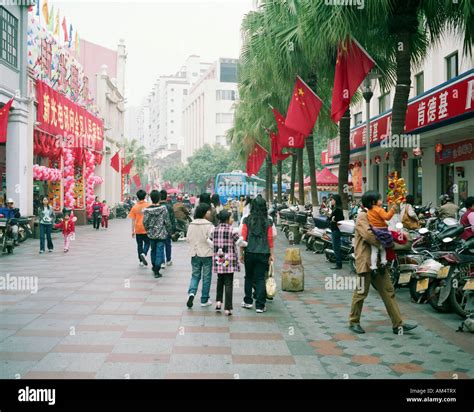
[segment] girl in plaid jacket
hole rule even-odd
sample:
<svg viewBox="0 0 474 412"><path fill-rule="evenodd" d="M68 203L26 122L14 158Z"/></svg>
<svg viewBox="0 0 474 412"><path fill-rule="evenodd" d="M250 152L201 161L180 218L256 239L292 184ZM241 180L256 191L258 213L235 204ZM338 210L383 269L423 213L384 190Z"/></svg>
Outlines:
<svg viewBox="0 0 474 412"><path fill-rule="evenodd" d="M222 308L223 297L225 288L225 304L224 306L226 316L232 315L233 305L232 306L233 284L234 272L240 271L238 252L238 247L242 242L237 231L232 226L233 221L232 214L226 210L221 210L217 216L219 223L212 231L209 238L213 245L213 272L217 274L218 279L217 284L216 311L220 312Z"/></svg>

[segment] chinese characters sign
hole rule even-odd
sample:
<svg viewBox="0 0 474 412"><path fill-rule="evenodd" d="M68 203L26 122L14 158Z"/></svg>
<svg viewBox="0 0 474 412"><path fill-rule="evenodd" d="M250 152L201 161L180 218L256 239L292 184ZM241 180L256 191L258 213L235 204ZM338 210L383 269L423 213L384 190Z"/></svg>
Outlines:
<svg viewBox="0 0 474 412"><path fill-rule="evenodd" d="M443 145L443 149L440 153L436 153L435 162L437 164L443 164L459 162L469 160L474 160L474 139L470 139L452 144Z"/></svg>
<svg viewBox="0 0 474 412"><path fill-rule="evenodd" d="M64 140L64 144L70 148L84 148L99 151L103 151L103 122L84 109L57 92L40 80L37 80L36 85L38 106L37 115L37 119L41 124L40 129L52 135L59 136Z"/></svg>
<svg viewBox="0 0 474 412"><path fill-rule="evenodd" d="M455 118L462 115L472 112L474 109L474 74L470 73L450 84L416 100L409 102L407 110L405 133L413 133L425 127L435 125L446 120ZM391 112L390 112L370 122L370 143L377 143L391 135ZM350 139L350 146L351 150L359 149L364 147L366 143L366 126L363 124L351 130ZM339 155L339 139L333 139L328 142L328 154L330 158Z"/></svg>

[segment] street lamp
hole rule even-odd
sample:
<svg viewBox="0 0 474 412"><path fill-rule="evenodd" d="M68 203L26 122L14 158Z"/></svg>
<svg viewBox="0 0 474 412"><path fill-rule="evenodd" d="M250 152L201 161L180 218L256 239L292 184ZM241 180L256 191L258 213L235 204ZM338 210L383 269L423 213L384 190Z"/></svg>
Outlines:
<svg viewBox="0 0 474 412"><path fill-rule="evenodd" d="M363 82L362 91L363 97L366 102L366 190L370 190L370 101L373 96L373 91L375 88L377 80L381 76L371 71L366 77Z"/></svg>

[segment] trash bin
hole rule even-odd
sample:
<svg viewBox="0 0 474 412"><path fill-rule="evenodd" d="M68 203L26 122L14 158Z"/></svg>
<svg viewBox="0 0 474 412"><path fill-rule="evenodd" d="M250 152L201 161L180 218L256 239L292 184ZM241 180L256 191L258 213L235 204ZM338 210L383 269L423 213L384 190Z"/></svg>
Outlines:
<svg viewBox="0 0 474 412"><path fill-rule="evenodd" d="M300 244L301 238L302 236L299 230L299 225L297 224L290 224L289 227L288 240L289 240L291 244Z"/></svg>

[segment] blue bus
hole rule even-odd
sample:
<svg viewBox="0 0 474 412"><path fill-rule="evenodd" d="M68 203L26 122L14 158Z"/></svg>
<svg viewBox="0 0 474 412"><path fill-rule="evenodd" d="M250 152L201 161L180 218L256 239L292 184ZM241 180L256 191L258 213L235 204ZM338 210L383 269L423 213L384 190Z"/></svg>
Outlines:
<svg viewBox="0 0 474 412"><path fill-rule="evenodd" d="M215 193L218 194L223 205L227 203L229 197L233 198L236 196L240 197L242 195L255 197L259 194L263 194L265 187L265 180L254 176L250 177L245 173L239 170L236 170L228 173L218 173L215 179Z"/></svg>

